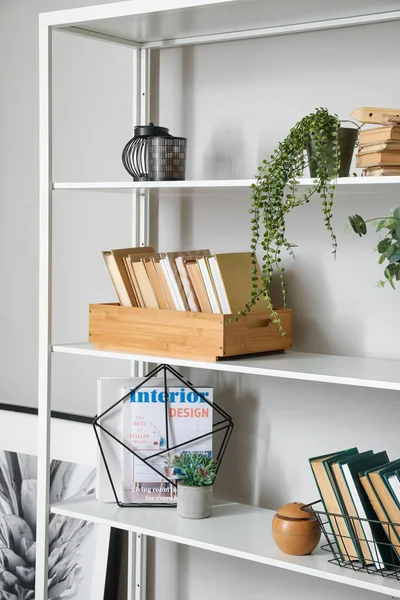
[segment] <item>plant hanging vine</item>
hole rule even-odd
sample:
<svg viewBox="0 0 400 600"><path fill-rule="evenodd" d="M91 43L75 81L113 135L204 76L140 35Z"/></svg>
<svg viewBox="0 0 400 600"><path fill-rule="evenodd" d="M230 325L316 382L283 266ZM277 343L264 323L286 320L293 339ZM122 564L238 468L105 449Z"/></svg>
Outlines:
<svg viewBox="0 0 400 600"><path fill-rule="evenodd" d="M325 227L330 235L334 254L336 253L337 242L332 226L332 211L335 188L335 181L339 173L340 156L338 139L339 121L337 115L332 115L324 108L319 108L312 113L304 117L293 127L268 160L264 160L258 171L256 182L252 185L251 206L251 249L253 260L251 297L239 315L247 314L258 300L263 297L272 319L277 325L282 335L286 335L278 315L273 306L270 291L270 285L275 267L279 276L284 309L287 304L287 295L285 279L285 270L281 262L281 253L284 249L292 256L294 245L286 238L286 217L295 208L309 202L312 195L316 193L321 197ZM299 180L309 163L305 151L310 142L313 146L312 160L316 176L306 193L297 194ZM258 275L256 252L260 246L262 253L262 279Z"/></svg>

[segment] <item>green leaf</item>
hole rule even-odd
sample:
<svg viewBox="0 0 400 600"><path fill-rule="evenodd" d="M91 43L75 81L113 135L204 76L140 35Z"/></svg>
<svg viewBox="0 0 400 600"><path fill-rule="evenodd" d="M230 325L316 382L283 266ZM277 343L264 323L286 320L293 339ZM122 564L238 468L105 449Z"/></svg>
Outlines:
<svg viewBox="0 0 400 600"><path fill-rule="evenodd" d="M390 257L391 262L395 262L400 261L400 249L397 249Z"/></svg>
<svg viewBox="0 0 400 600"><path fill-rule="evenodd" d="M380 257L378 262L380 263L378 264L383 264L387 258L385 254L382 254Z"/></svg>
<svg viewBox="0 0 400 600"><path fill-rule="evenodd" d="M400 207L398 207L394 210L393 217L396 219L400 220Z"/></svg>
<svg viewBox="0 0 400 600"><path fill-rule="evenodd" d="M379 253L383 253L387 251L391 245L391 241L389 238L385 238L379 242L377 248Z"/></svg>
<svg viewBox="0 0 400 600"><path fill-rule="evenodd" d="M377 226L376 231L379 232L384 228L386 224L386 220L385 219L381 219L383 220L380 220Z"/></svg>
<svg viewBox="0 0 400 600"><path fill-rule="evenodd" d="M391 258L391 257L397 249L397 242L392 244L391 244L384 254L385 254L387 258Z"/></svg>
<svg viewBox="0 0 400 600"><path fill-rule="evenodd" d="M360 215L356 214L354 215L349 217L349 221L352 228L354 232L358 234L360 237L365 234L367 233L367 228L366 224L364 220Z"/></svg>

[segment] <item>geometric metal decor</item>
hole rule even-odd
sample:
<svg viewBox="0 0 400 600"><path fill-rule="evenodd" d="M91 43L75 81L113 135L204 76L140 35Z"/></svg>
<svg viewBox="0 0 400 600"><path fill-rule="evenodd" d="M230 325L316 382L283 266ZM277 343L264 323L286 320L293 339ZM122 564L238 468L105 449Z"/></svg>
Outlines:
<svg viewBox="0 0 400 600"><path fill-rule="evenodd" d="M138 503L122 502L118 495L101 441L98 430L100 430L118 444L163 478L170 486L177 487L176 481L170 478L163 472L152 465L149 461L170 451L181 449L193 443L221 432L222 438L218 451L214 457L216 464L216 473L218 473L221 464L234 427L233 421L229 414L214 402L210 402L205 396L195 389L191 383L184 379L182 375L169 365L161 364L155 368L135 387L101 414L96 416L93 421L93 425L101 456L108 476L115 500L119 507L166 507L177 506L173 503L159 502L155 503L143 502ZM101 420L118 406L129 400L130 396L147 385L152 378L159 377L162 375L164 394L165 427L166 435L165 446L162 450L144 458L122 441L115 435L102 425ZM170 401L168 374L172 375L176 380L196 394L214 411L217 416L209 432L175 445L170 445L170 413L169 409Z"/></svg>

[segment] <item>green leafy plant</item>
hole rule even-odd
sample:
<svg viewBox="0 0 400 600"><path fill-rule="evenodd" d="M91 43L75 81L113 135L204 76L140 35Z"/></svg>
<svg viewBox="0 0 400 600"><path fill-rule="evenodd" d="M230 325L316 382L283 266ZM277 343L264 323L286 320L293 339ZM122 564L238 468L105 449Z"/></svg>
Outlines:
<svg viewBox="0 0 400 600"><path fill-rule="evenodd" d="M275 269L279 276L283 303L283 307L287 307L287 293L285 279L285 269L282 265L281 258L282 251L286 251L292 256L295 245L286 238L286 218L293 209L308 203L314 194L318 194L322 200L322 208L324 225L330 235L334 254L336 253L337 242L332 226L332 211L335 188L335 180L338 176L340 160L338 133L340 123L337 115L331 115L326 108L318 108L312 113L302 118L290 131L286 138L278 146L272 155L259 166L256 181L252 186L251 202L251 251L253 256L251 297L239 315L247 314L258 300L262 297L282 335L286 336L278 315L274 308L270 293L271 280ZM311 141L313 145L313 165L316 171L316 177L305 193L298 194L299 180L308 164L308 160L305 150ZM256 252L260 247L262 254L262 278L258 276Z"/></svg>
<svg viewBox="0 0 400 600"><path fill-rule="evenodd" d="M176 474L180 483L186 486L201 486L212 485L216 475L216 464L215 460L200 452L184 452L179 455L175 456L173 460L173 464L176 470Z"/></svg>
<svg viewBox="0 0 400 600"><path fill-rule="evenodd" d="M163 459L164 465L169 468L173 466L173 458L170 452L165 453L167 454L162 455Z"/></svg>
<svg viewBox="0 0 400 600"><path fill-rule="evenodd" d="M375 223L377 232L386 231L384 237L379 242L377 246L378 253L380 254L379 260L379 264L388 263L385 267L384 274L386 279L378 282L378 287L383 287L388 281L395 290L395 281L400 281L400 206L394 210L393 215L386 217L379 217L365 221L360 215L356 214L348 218L353 231L361 237L367 234L367 223Z"/></svg>

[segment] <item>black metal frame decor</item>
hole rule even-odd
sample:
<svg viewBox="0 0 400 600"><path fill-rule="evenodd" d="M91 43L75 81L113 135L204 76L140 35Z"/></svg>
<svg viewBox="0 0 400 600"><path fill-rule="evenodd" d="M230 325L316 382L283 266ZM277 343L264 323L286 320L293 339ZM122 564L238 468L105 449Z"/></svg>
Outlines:
<svg viewBox="0 0 400 600"><path fill-rule="evenodd" d="M302 510L315 514L326 542L321 549L332 554L332 558L328 562L354 571L394 579L400 581L400 561L398 557L399 547L396 534L400 524L388 521L382 521L328 512L325 510L321 500L303 506ZM355 541L360 547L364 542L369 548L373 548L376 558L369 563L364 560L360 561L360 557L347 554L342 555L339 551L337 540L341 540L343 546L350 537L342 534L339 526L340 521L345 522L352 533ZM384 528L385 534L381 528L383 536L375 539L374 534L368 536L365 532L362 536L357 532L361 529L356 527L357 522L364 532L363 523L368 523L373 531L376 527ZM334 534L332 527L333 522L336 525ZM374 564L378 563L379 567Z"/></svg>
<svg viewBox="0 0 400 600"><path fill-rule="evenodd" d="M93 426L100 452L116 502L119 507L175 507L175 503L158 502L154 503L127 503L121 501L118 495L101 441L98 430L100 430L159 475L173 487L177 487L177 483L169 478L161 471L149 463L149 461L170 451L179 449L199 440L212 436L219 432L224 432L222 441L215 457L217 474L218 472L234 427L233 421L229 414L214 402L210 402L205 396L195 389L193 385L171 366L166 364L161 364L155 368L134 388L101 414L95 417L93 421ZM165 400L164 404L166 433L166 448L145 458L141 456L104 427L101 423L101 419L130 397L132 393L135 393L143 387L153 378L160 375L162 373L164 386ZM170 446L169 431L169 411L168 372L182 384L196 394L216 412L222 418L213 423L211 431L176 445Z"/></svg>

